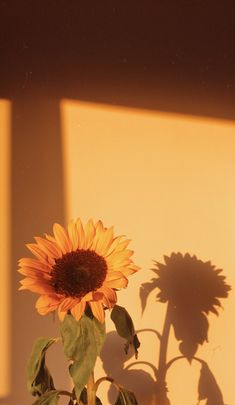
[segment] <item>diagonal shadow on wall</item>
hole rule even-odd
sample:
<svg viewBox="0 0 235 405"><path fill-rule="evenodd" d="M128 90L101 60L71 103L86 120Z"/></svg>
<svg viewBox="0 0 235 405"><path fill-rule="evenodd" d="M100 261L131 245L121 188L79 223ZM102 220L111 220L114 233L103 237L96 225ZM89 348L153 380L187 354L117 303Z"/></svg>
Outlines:
<svg viewBox="0 0 235 405"><path fill-rule="evenodd" d="M48 336L56 336L58 332L55 323L51 317L40 317L35 312L34 306L36 298L34 294L22 294L17 291L19 287L19 275L17 271L17 260L28 255L25 243L32 242L33 236L40 235L50 229L54 222L63 223L64 212L63 168L60 129L60 116L58 100L49 100L41 99L33 100L30 96L20 100L16 99L13 104L12 129L12 148L11 211L12 215L11 222L12 247L11 260L11 276L12 280L11 289L11 334L12 338L11 347L11 396L4 401L11 405L15 405L16 403L29 404L32 400L27 393L25 371L28 357L35 339L45 333ZM54 352L53 359L53 373L60 386L66 383L66 377L61 368L59 357Z"/></svg>

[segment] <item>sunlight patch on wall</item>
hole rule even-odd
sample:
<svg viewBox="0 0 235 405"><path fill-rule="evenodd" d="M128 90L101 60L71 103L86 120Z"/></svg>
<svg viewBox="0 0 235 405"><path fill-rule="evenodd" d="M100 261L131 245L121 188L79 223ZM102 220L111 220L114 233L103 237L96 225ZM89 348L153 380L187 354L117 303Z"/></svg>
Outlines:
<svg viewBox="0 0 235 405"><path fill-rule="evenodd" d="M0 207L0 290L0 318L1 322L0 345L1 358L0 365L0 399L8 395L10 388L9 374L10 374L9 366L10 362L10 279L10 264L9 260L10 246L10 114L11 106L9 101L5 100L0 100L0 121L1 125L0 146L0 188L1 192Z"/></svg>
<svg viewBox="0 0 235 405"><path fill-rule="evenodd" d="M67 219L79 217L85 220L92 216L95 220L101 218L108 227L114 223L116 234L125 234L132 239L131 247L135 252L135 262L144 269L131 278L128 289L118 293L120 305L126 306L134 319L137 329L151 328L161 330L165 311L164 304L156 303L155 293L151 293L145 313L142 317L138 290L142 283L150 280L154 274L149 270L152 266L152 258L162 262L164 254L168 255L172 252L190 253L205 261L210 260L219 268L223 269L228 283L234 287L235 281L235 238L234 234L235 224L235 185L234 181L235 165L235 124L231 122L157 112L152 112L73 101L63 99L61 106L62 128L64 151ZM201 347L198 354L208 362L215 375L223 393L225 403L235 403L234 382L235 366L231 359L235 358L235 334L234 317L235 299L233 289L227 299L222 301L223 307L219 317L210 316L209 342ZM183 361L171 368L168 376L169 396L173 405L195 405L197 401L197 384L200 371L198 364L190 365ZM148 333L142 333L139 360L156 363L159 345L157 340ZM134 360L123 360L118 363L119 355L116 355L116 373L122 375L124 368ZM168 358L178 355L178 347L172 334L168 354ZM126 380L136 377L142 366L138 365L124 372ZM144 365L142 374L151 390L152 376L151 369ZM98 363L100 376L102 374L102 361ZM113 330L112 322L107 321L109 331ZM108 370L107 357L104 361L104 369ZM147 403L148 399L142 396L143 403Z"/></svg>

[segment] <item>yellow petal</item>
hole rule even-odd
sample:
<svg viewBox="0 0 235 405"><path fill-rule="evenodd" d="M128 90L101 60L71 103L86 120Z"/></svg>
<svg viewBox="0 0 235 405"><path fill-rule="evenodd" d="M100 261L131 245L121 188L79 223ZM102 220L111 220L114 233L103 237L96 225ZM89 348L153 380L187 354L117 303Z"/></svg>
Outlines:
<svg viewBox="0 0 235 405"><path fill-rule="evenodd" d="M117 280L115 279L121 278L123 277L123 273L119 271L111 271L107 273L105 280L106 281Z"/></svg>
<svg viewBox="0 0 235 405"><path fill-rule="evenodd" d="M80 320L80 319L84 313L86 305L87 304L83 301L82 301L78 303L71 309L71 312L74 317L77 321Z"/></svg>
<svg viewBox="0 0 235 405"><path fill-rule="evenodd" d="M30 258L23 258L19 260L19 263L21 267L29 267L33 269L35 268L36 269L45 272L47 272L51 271L51 266L49 263L45 264L40 261L36 259Z"/></svg>
<svg viewBox="0 0 235 405"><path fill-rule="evenodd" d="M55 238L63 254L70 252L72 249L72 245L70 240L69 239L67 231L59 224L55 223L53 227L53 230Z"/></svg>
<svg viewBox="0 0 235 405"><path fill-rule="evenodd" d="M102 234L104 230L104 228L103 224L101 220L99 220L95 226L96 230L96 234L100 235L99 234L101 233Z"/></svg>
<svg viewBox="0 0 235 405"><path fill-rule="evenodd" d="M67 312L67 311L75 306L78 300L75 298L69 297L65 297L67 298L64 298L60 305L60 311L62 311L63 313L63 311Z"/></svg>
<svg viewBox="0 0 235 405"><path fill-rule="evenodd" d="M68 225L68 231L69 237L71 241L73 250L76 251L78 248L78 234L76 226L77 225L73 222L75 221L70 221Z"/></svg>
<svg viewBox="0 0 235 405"><path fill-rule="evenodd" d="M60 321L63 322L64 319L66 314L67 314L67 311L61 311L59 308L58 310L58 316Z"/></svg>
<svg viewBox="0 0 235 405"><path fill-rule="evenodd" d="M115 252L111 254L111 255L105 258L108 264L109 264L116 267L117 266L124 264L128 260L131 255L133 255L133 251L131 250L126 249L126 250L119 252Z"/></svg>
<svg viewBox="0 0 235 405"><path fill-rule="evenodd" d="M104 323L105 318L104 313L104 311L102 303L98 301L90 301L89 304L91 308L92 312L95 317L99 322Z"/></svg>
<svg viewBox="0 0 235 405"><path fill-rule="evenodd" d="M113 227L110 227L110 228L104 231L102 236L101 236L97 242L95 249L95 251L99 254L103 256L106 252L111 244L113 240Z"/></svg>
<svg viewBox="0 0 235 405"><path fill-rule="evenodd" d="M83 248L88 249L90 248L94 239L95 233L95 229L94 224L92 219L90 219L86 225L84 229L85 237L85 242Z"/></svg>
<svg viewBox="0 0 235 405"><path fill-rule="evenodd" d="M60 300L60 299L57 295L53 294L51 295L41 295L38 299L35 306L37 310L41 315L45 315L50 312L55 310L59 306Z"/></svg>
<svg viewBox="0 0 235 405"><path fill-rule="evenodd" d="M105 308L111 309L112 307L110 302L106 296L104 294L103 297L101 301L102 301L102 305L103 304Z"/></svg>
<svg viewBox="0 0 235 405"><path fill-rule="evenodd" d="M102 237L104 232L104 228L102 222L99 220L95 226L95 234L93 242L90 249L96 251L96 248L97 244Z"/></svg>
<svg viewBox="0 0 235 405"><path fill-rule="evenodd" d="M36 293L43 294L49 294L54 293L54 289L49 284L45 282L29 278L26 278L20 281L21 285L22 286L18 289L21 290L25 290L25 289Z"/></svg>
<svg viewBox="0 0 235 405"><path fill-rule="evenodd" d="M106 252L105 256L107 257L108 256L115 251L115 250L120 243L124 236L125 235L121 235L113 239L112 243L111 244Z"/></svg>
<svg viewBox="0 0 235 405"><path fill-rule="evenodd" d="M131 239L127 239L123 241L118 244L115 248L113 252L113 253L120 252L126 249L126 248L131 241Z"/></svg>
<svg viewBox="0 0 235 405"><path fill-rule="evenodd" d="M121 277L108 280L105 280L103 284L105 287L109 287L113 289L115 288L119 289L120 288L126 288L128 284L128 279L125 277L123 276Z"/></svg>
<svg viewBox="0 0 235 405"><path fill-rule="evenodd" d="M90 292L86 294L86 295L82 297L82 301L88 301L93 300L93 292Z"/></svg>
<svg viewBox="0 0 235 405"><path fill-rule="evenodd" d="M62 256L62 252L58 245L40 237L35 237L35 239L40 249L47 254L47 255L52 257L53 258L57 258Z"/></svg>
<svg viewBox="0 0 235 405"><path fill-rule="evenodd" d="M47 240L48 240L53 243L57 244L57 243L56 239L52 236L46 233L44 233L45 236Z"/></svg>
<svg viewBox="0 0 235 405"><path fill-rule="evenodd" d="M30 244L26 244L27 247L37 258L38 259L43 263L47 265L48 263L52 265L53 265L54 261L44 252L39 248L37 244L32 244L32 243Z"/></svg>
<svg viewBox="0 0 235 405"><path fill-rule="evenodd" d="M102 286L98 291L102 293L103 295L103 299L102 301L106 307L110 309L114 306L117 301L117 298L116 293L113 289L108 287Z"/></svg>
<svg viewBox="0 0 235 405"><path fill-rule="evenodd" d="M84 231L80 218L78 218L76 222L76 226L78 237L78 247L79 249L83 249L83 248L85 244L85 236Z"/></svg>
<svg viewBox="0 0 235 405"><path fill-rule="evenodd" d="M123 275L128 276L138 271L139 269L140 271L140 267L133 264L131 264L129 265L124 267L123 265L123 267L119 267L118 269Z"/></svg>
<svg viewBox="0 0 235 405"><path fill-rule="evenodd" d="M47 272L42 271L34 268L24 267L20 268L19 267L18 272L21 274L27 276L34 279L41 279L50 280L51 278L50 274Z"/></svg>

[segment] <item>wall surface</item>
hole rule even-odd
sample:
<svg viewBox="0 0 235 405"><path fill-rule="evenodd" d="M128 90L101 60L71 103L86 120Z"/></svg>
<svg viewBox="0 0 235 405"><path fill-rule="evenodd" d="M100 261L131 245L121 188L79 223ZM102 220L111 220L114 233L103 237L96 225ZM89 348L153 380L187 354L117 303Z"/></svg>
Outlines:
<svg viewBox="0 0 235 405"><path fill-rule="evenodd" d="M141 2L129 0L124 3L116 0L99 2L91 1L83 2L75 0L55 0L36 2L23 0L15 4L3 1L0 4L0 25L1 29L0 44L1 54L0 77L0 97L9 98L21 98L28 94L35 103L35 92L48 98L71 98L95 102L144 108L234 119L235 115L235 79L234 68L235 64L234 5L232 1L216 2L212 0L177 0L158 1L148 0Z"/></svg>
<svg viewBox="0 0 235 405"><path fill-rule="evenodd" d="M0 100L0 120L1 124L0 147L0 188L1 192L0 207L0 291L0 316L1 322L0 345L1 350L0 373L0 399L8 397L10 390L10 366L9 362L10 358L11 323L10 318L11 303L10 296L10 274L9 270L10 260L10 174L11 170L10 147L11 112L11 103L7 100Z"/></svg>
<svg viewBox="0 0 235 405"><path fill-rule="evenodd" d="M41 235L46 231L50 230L54 222L63 222L64 216L64 210L63 198L64 194L63 183L63 171L60 130L60 113L58 103L51 100L39 100L32 102L31 97L23 100L14 100L12 107L10 140L11 144L10 152L11 160L11 176L8 178L11 196L9 204L10 228L11 239L10 246L10 266L7 271L11 274L9 297L11 304L10 314L11 331L10 354L10 392L5 401L6 405L13 405L17 403L28 404L32 402L32 398L27 391L26 380L26 365L35 340L41 336L57 336L58 332L57 326L51 317L40 317L35 310L35 302L37 298L35 294L19 292L19 281L22 277L17 271L19 258L32 256L24 244L33 242L34 236ZM54 353L52 364L56 381L62 386L67 383L67 373L63 373L64 368L61 363L62 356L58 356L58 353Z"/></svg>
<svg viewBox="0 0 235 405"><path fill-rule="evenodd" d="M12 105L4 99L0 102L1 125L1 188L4 192L1 201L1 326L0 404L15 405L16 401L27 404L32 400L27 393L25 368L32 345L37 336L57 335L57 324L49 317L40 317L34 310L35 295L17 292L20 278L16 271L18 258L28 255L24 245L32 240L33 236L49 232L54 221L65 223L70 219L80 216L84 221L91 217L95 219L101 218L107 226L114 224L116 234L123 234L132 239L131 247L135 252L135 261L143 268L139 273L130 277L128 289L118 292L119 304L127 307L133 318L141 341L138 363L133 357L126 357L123 350L123 341L114 334L112 322L106 316L108 335L106 344L97 365L96 375L111 374L121 383L136 392L140 405L154 402L155 385L153 367L157 365L159 346L156 331L161 332L166 309L164 304L156 303L155 292L151 292L143 317L141 311L139 291L141 284L152 279L152 258L163 262L163 255L173 252L190 253L205 261L211 260L218 268L222 268L229 284L234 288L234 213L235 193L234 180L235 127L234 122L151 111L146 111L66 100L61 100L60 109L58 102L40 100L33 105L30 98ZM218 318L210 314L209 342L200 347L197 355L207 361L216 378L224 397L224 403L233 404L234 364L231 360L234 356L234 289L223 302ZM173 405L187 404L194 405L197 401L197 387L200 370L199 364L193 361L191 365L181 359L172 366L168 373L169 397ZM65 388L69 383L62 351L59 347L51 350L47 359L58 387ZM113 403L115 392L108 392L109 386L105 383L99 393L105 403ZM171 331L168 353L168 360L179 354L178 346Z"/></svg>
<svg viewBox="0 0 235 405"><path fill-rule="evenodd" d="M204 261L211 260L216 267L223 269L229 284L234 286L234 249L235 239L234 235L235 221L234 211L235 197L234 175L235 167L235 126L233 122L162 113L121 108L64 100L61 104L62 128L65 168L66 212L67 219L79 217L86 221L89 217L103 220L107 226L114 224L116 233L132 238L131 247L135 252L135 260L143 269L130 278L128 289L118 292L119 304L127 307L133 318L137 329L153 329L161 332L166 308L155 300L156 292L151 293L143 317L141 313L139 290L142 283L150 280L154 274L150 271L153 259L160 261L172 252L191 253ZM197 355L207 361L223 393L225 403L231 404L235 402L234 385L234 341L235 337L234 318L235 299L233 289L227 299L223 300L219 318L214 315L209 316L209 342L200 347ZM109 334L106 345L97 367L97 376L111 372L122 384L135 391L141 405L149 403L154 396L154 385L153 372L150 365L135 363L135 358L127 359L123 353L123 342L114 336L112 322L107 320ZM169 397L174 405L188 404L193 405L197 402L197 387L200 369L196 361L190 365L183 359L170 368L168 375ZM153 331L139 333L141 344L138 361L148 362L156 366L159 347L157 338ZM178 346L171 332L168 354L169 359L179 354ZM104 399L109 385L104 384L104 388L99 395Z"/></svg>
<svg viewBox="0 0 235 405"><path fill-rule="evenodd" d="M0 80L0 149L1 215L0 228L1 232L0 319L5 331L0 337L1 354L0 375L0 405L30 404L25 384L25 365L35 337L56 333L56 326L51 319L37 316L34 309L35 296L18 294L19 276L16 271L18 259L28 253L24 246L35 236L49 231L54 221L65 222L65 198L67 207L67 217L101 217L109 224L115 224L117 232L124 233L133 238L132 245L136 252L136 259L143 267L143 273L132 278L129 287L134 300L128 303L139 328L153 323L153 328L162 328L164 308L159 303L156 309L156 322L150 319L155 298L152 293L144 315L140 319L139 287L143 281L151 277L152 257L161 260L163 254L173 251L189 251L224 268L229 284L233 283L232 271L234 190L232 175L234 171L234 128L232 122L213 119L235 120L235 80L234 3L229 1L220 2L195 0L128 2L115 1L89 2L56 0L33 2L22 0L16 4L0 1L0 47L1 51ZM207 356L215 371L228 403L233 403L231 373L227 376L222 365L230 362L229 351L234 332L232 324L228 334L222 323L229 324L233 297L232 293L225 303L219 319L212 318ZM72 99L123 107L118 108L69 102L63 102L61 107L66 167L66 194L64 189L59 106L61 99ZM59 372L62 367L61 357L53 348L51 358L58 383L67 384L68 376ZM148 365L144 375L132 368L125 376L136 385L137 376L144 377L150 393L154 388ZM153 332L142 332L143 360L148 358L146 344L155 350L156 336ZM176 381L181 364L174 364L170 394L181 396L182 385ZM184 386L191 387L191 372L195 371L194 390L199 371L195 363L190 369L190 376ZM118 294L124 304L129 294L125 291ZM117 363L117 374L123 366ZM158 111L170 112L161 115ZM184 373L185 382L189 373Z"/></svg>

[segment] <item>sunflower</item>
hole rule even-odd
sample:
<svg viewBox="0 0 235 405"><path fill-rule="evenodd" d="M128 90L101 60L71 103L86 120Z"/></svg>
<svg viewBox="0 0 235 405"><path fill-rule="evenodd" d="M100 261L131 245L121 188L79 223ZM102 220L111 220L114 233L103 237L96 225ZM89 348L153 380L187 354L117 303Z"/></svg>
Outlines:
<svg viewBox="0 0 235 405"><path fill-rule="evenodd" d="M19 262L20 267L18 271L26 277L21 282L20 290L28 290L40 294L36 304L36 308L40 315L44 315L57 310L60 320L63 320L68 310L78 321L89 307L93 314L100 322L104 322L104 309L111 309L117 301L116 290L127 287L128 281L128 276L134 273L139 269L130 258L134 252L126 248L130 241L122 236L114 237L113 232L113 227L105 228L100 220L95 225L91 218L84 227L82 221L78 219L69 223L67 229L56 223L53 227L54 236L46 234L44 238L35 236L36 243L26 245L36 258L22 258Z"/></svg>

